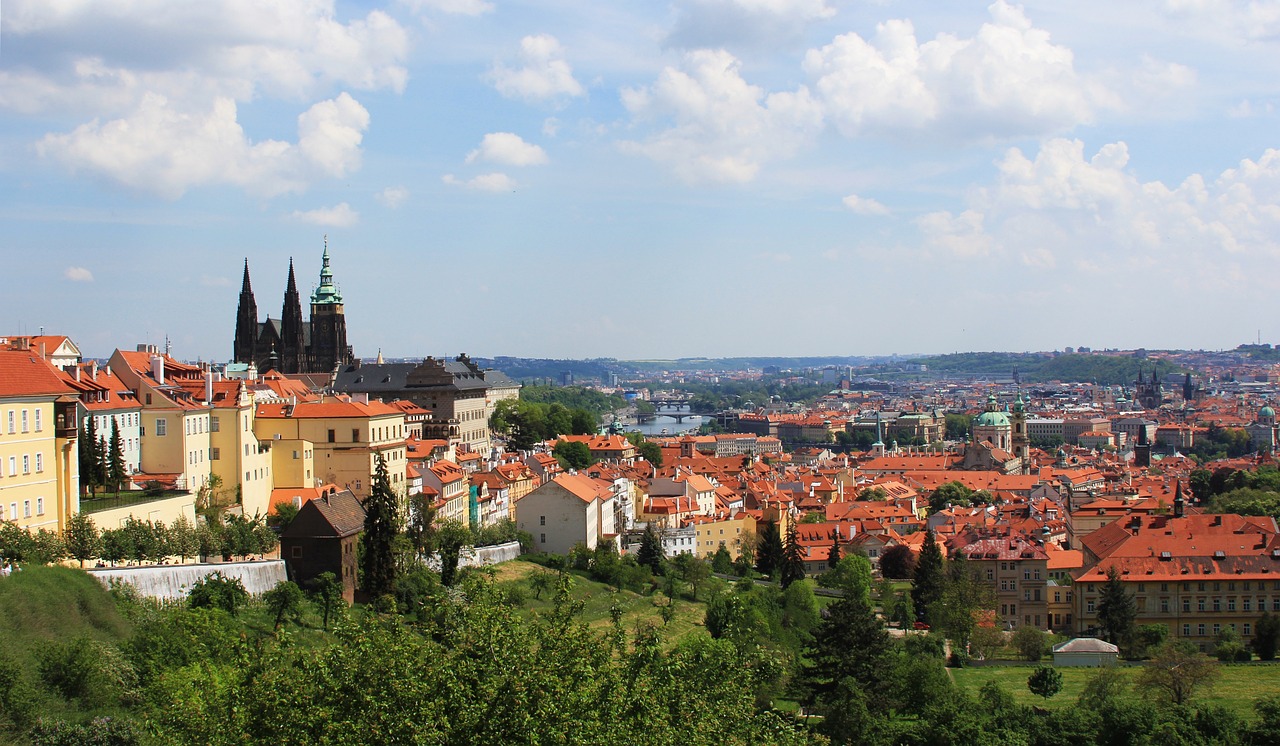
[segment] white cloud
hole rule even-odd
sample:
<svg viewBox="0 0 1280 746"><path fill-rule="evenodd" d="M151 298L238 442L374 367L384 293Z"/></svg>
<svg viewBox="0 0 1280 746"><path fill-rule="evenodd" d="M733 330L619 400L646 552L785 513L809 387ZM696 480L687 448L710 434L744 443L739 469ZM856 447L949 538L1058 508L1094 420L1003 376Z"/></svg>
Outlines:
<svg viewBox="0 0 1280 746"><path fill-rule="evenodd" d="M265 197L304 190L311 179L324 176L339 177L359 168L361 137L369 122L368 112L345 92L333 100L319 102L298 117L299 142L295 145L278 140L250 141L237 121L235 101L218 98L210 110L193 113L176 109L162 96L150 93L130 116L103 123L95 119L69 133L46 135L37 145L38 153L61 162L72 170L93 173L129 187L175 200L193 186L229 184Z"/></svg>
<svg viewBox="0 0 1280 746"><path fill-rule="evenodd" d="M889 214L889 209L877 200L871 198L861 197L855 194L852 194L845 197L842 201L847 208L856 213L862 215L885 215Z"/></svg>
<svg viewBox="0 0 1280 746"><path fill-rule="evenodd" d="M1211 179L1193 173L1173 188L1159 181L1142 182L1128 167L1128 148L1122 141L1105 145L1086 160L1082 141L1056 139L1046 142L1032 160L1014 147L997 163L998 175L994 186L974 190L964 211L931 213L917 222L928 244L960 256L990 255L1014 258L1031 267L1063 267L1113 278L1151 278L1153 273L1166 274L1177 282L1179 291L1193 286L1226 288L1240 275L1267 272L1280 254L1280 150L1268 149L1256 160L1247 160Z"/></svg>
<svg viewBox="0 0 1280 746"><path fill-rule="evenodd" d="M64 278L74 282L93 282L95 278L90 270L86 268L77 266L69 266L64 271Z"/></svg>
<svg viewBox="0 0 1280 746"><path fill-rule="evenodd" d="M400 0L401 3L417 13L435 12L454 15L478 16L494 11L494 5L484 0Z"/></svg>
<svg viewBox="0 0 1280 746"><path fill-rule="evenodd" d="M403 186L386 187L375 195L380 202L388 208L395 209L404 204L410 196L409 190Z"/></svg>
<svg viewBox="0 0 1280 746"><path fill-rule="evenodd" d="M350 227L359 222L359 215L348 203L344 202L332 207L315 209L308 211L294 211L290 217L295 220L321 226L340 227Z"/></svg>
<svg viewBox="0 0 1280 746"><path fill-rule="evenodd" d="M622 90L622 102L637 120L670 121L670 126L643 141L621 142L624 151L639 154L665 164L687 181L746 182L754 178L763 162L792 155L809 137L822 128L822 113L804 86L793 92L764 93L763 89L748 84L740 75L740 62L726 51L699 50L685 55L683 69L665 68L653 85L643 88Z"/></svg>
<svg viewBox="0 0 1280 746"><path fill-rule="evenodd" d="M808 52L803 63L831 121L846 135L853 136L868 130L891 133L901 129L948 131L964 137L1006 136L1054 132L1092 121L1100 101L1114 101L1114 97L1076 72L1072 50L1052 43L1048 32L1034 27L1020 8L998 0L988 8L991 18L972 38L959 38L946 33L920 44L910 20L892 20L879 24L873 38L865 39L853 32L836 37L829 45Z"/></svg>
<svg viewBox="0 0 1280 746"><path fill-rule="evenodd" d="M504 97L529 101L542 101L581 96L586 92L581 84L574 78L571 67L563 58L563 50L558 40L553 36L543 34L524 37L521 41L519 57L522 66L510 69L500 62L496 62L488 76L495 87Z"/></svg>
<svg viewBox="0 0 1280 746"><path fill-rule="evenodd" d="M495 193L502 192L515 191L517 186L516 182L504 173L496 172L480 175L468 180L462 180L451 174L447 174L441 178L443 182L452 186L457 186L471 190Z"/></svg>
<svg viewBox="0 0 1280 746"><path fill-rule="evenodd" d="M547 155L541 147L526 142L516 134L504 132L485 134L479 148L468 154L465 161L469 164L478 160L512 166L542 165L548 162Z"/></svg>

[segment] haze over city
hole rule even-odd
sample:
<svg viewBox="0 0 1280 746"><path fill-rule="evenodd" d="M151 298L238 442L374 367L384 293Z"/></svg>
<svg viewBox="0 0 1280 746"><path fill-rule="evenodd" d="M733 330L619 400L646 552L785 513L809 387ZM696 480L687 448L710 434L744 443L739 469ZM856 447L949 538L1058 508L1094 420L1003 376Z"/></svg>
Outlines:
<svg viewBox="0 0 1280 746"><path fill-rule="evenodd" d="M1070 346L1227 348L1258 338L1273 341L1280 171L1276 124L1279 12L1275 3L1188 2L860 3L831 0L684 0L667 4L402 0L383 4L297 0L204 3L146 0L94 3L8 0L0 13L0 253L4 258L6 331L70 333L89 357L168 337L178 358L228 359L242 264L247 256L263 313L276 315L291 256L304 296L316 282L326 233L356 355L471 354L627 358L1035 350Z"/></svg>

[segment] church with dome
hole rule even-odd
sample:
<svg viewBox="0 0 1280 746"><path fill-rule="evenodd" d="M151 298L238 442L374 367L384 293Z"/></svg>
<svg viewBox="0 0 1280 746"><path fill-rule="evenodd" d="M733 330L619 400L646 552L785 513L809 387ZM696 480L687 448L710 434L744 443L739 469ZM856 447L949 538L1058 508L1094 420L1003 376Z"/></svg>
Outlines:
<svg viewBox="0 0 1280 746"><path fill-rule="evenodd" d="M1027 429L1025 407L1021 396L1017 397L1011 413L1000 408L996 395L988 396L985 410L972 419L971 426L971 440L966 445L961 468L969 470L996 470L1008 474L1024 474L1030 466L1030 441Z"/></svg>
<svg viewBox="0 0 1280 746"><path fill-rule="evenodd" d="M285 374L330 373L354 360L352 349L348 344L342 295L334 280L326 241L323 253L319 282L310 296L310 320L303 319L292 258L290 262L283 304L279 318L268 317L260 322L251 282L247 257L245 262L233 344L233 363L254 364L259 372L273 370Z"/></svg>

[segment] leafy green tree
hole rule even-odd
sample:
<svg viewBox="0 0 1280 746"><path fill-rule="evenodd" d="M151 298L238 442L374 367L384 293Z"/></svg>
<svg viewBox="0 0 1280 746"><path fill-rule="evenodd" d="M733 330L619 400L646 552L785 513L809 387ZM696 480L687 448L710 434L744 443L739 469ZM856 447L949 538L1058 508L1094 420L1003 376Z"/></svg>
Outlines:
<svg viewBox="0 0 1280 746"><path fill-rule="evenodd" d="M861 555L853 554L842 557L834 567L822 575L820 579L822 587L838 590L846 597L858 599L869 606L872 604L872 570L869 560Z"/></svg>
<svg viewBox="0 0 1280 746"><path fill-rule="evenodd" d="M717 549L712 558L712 568L715 573L720 574L730 574L733 570L733 560L732 556L722 541Z"/></svg>
<svg viewBox="0 0 1280 746"><path fill-rule="evenodd" d="M289 525L297 515L300 509L291 502L279 502L273 506L267 517L267 524L278 532L283 532Z"/></svg>
<svg viewBox="0 0 1280 746"><path fill-rule="evenodd" d="M447 520L441 525L438 533L437 544L441 567L440 571L441 583L447 587L453 585L457 575L458 566L461 549L471 541L472 537L471 533L467 527L458 521L454 520Z"/></svg>
<svg viewBox="0 0 1280 746"><path fill-rule="evenodd" d="M1280 616L1267 611L1262 614L1255 626L1252 647L1260 660L1269 661L1276 659L1277 649L1280 645Z"/></svg>
<svg viewBox="0 0 1280 746"><path fill-rule="evenodd" d="M829 550L827 560L827 567L832 568L836 566L841 558L839 529L833 529L831 534L832 544Z"/></svg>
<svg viewBox="0 0 1280 746"><path fill-rule="evenodd" d="M1046 635L1042 630L1030 625L1020 625L1012 635L1012 644L1022 658L1032 662L1039 661L1044 655L1046 644Z"/></svg>
<svg viewBox="0 0 1280 746"><path fill-rule="evenodd" d="M1101 586L1097 610L1097 622L1100 636L1105 640L1128 650L1133 637L1137 610L1133 595L1126 591L1119 572L1113 567L1108 569L1106 582Z"/></svg>
<svg viewBox="0 0 1280 746"><path fill-rule="evenodd" d="M1189 703L1197 691L1210 687L1220 673L1219 664L1190 647L1174 642L1165 644L1151 661L1143 667L1137 678L1137 689L1157 698L1162 698L1175 705L1184 705Z"/></svg>
<svg viewBox="0 0 1280 746"><path fill-rule="evenodd" d="M344 604L343 587L341 583L333 572L327 571L319 574L310 581L309 586L313 601L321 609L323 629L328 630L330 619L333 613Z"/></svg>
<svg viewBox="0 0 1280 746"><path fill-rule="evenodd" d="M394 591L397 571L395 560L394 543L400 529L397 498L391 487L385 459L379 454L371 491L364 505L366 513L363 537L363 574L362 578L364 589L370 598L377 598Z"/></svg>
<svg viewBox="0 0 1280 746"><path fill-rule="evenodd" d="M710 578L711 569L706 561L691 554L680 554L675 559L675 566L682 580L690 585L693 600L697 600L700 586Z"/></svg>
<svg viewBox="0 0 1280 746"><path fill-rule="evenodd" d="M990 610L994 604L994 593L992 587L978 576L978 570L970 565L963 552L957 549L946 562L946 576L941 604L930 612L947 635L961 650L965 649L977 625L977 613L984 610Z"/></svg>
<svg viewBox="0 0 1280 746"><path fill-rule="evenodd" d="M69 556L79 561L82 569L86 560L97 558L102 550L101 535L93 521L85 513L78 513L69 519L63 537Z"/></svg>
<svg viewBox="0 0 1280 746"><path fill-rule="evenodd" d="M755 567L757 571L764 575L772 577L780 570L783 560L783 543L780 531L775 521L765 521L761 529L755 552Z"/></svg>
<svg viewBox="0 0 1280 746"><path fill-rule="evenodd" d="M263 594L262 599L274 617L274 629L279 630L287 617L292 617L296 620L300 618L305 597L300 587L291 581L280 581L274 588Z"/></svg>
<svg viewBox="0 0 1280 746"><path fill-rule="evenodd" d="M578 470L584 469L591 465L593 461L589 448L586 443L579 441L559 441L552 450L553 455L557 458L562 468Z"/></svg>
<svg viewBox="0 0 1280 746"><path fill-rule="evenodd" d="M207 608L224 610L234 616L238 614L239 609L247 603L249 596L241 581L237 578L224 576L220 571L216 571L195 582L190 589L188 596L188 606L193 609Z"/></svg>
<svg viewBox="0 0 1280 746"><path fill-rule="evenodd" d="M199 535L196 526L184 515L178 518L169 528L169 547L172 554L179 556L181 561L185 563L188 557L195 557L200 551Z"/></svg>
<svg viewBox="0 0 1280 746"><path fill-rule="evenodd" d="M966 507L972 505L972 497L975 492L959 481L951 481L938 486L929 497L929 509L931 513L936 513L948 507L948 505L960 507Z"/></svg>
<svg viewBox="0 0 1280 746"><path fill-rule="evenodd" d="M663 454L660 445L651 441L645 440L636 446L638 454L656 467L661 467L663 463Z"/></svg>
<svg viewBox="0 0 1280 746"><path fill-rule="evenodd" d="M124 528L108 529L102 529L101 536L102 547L100 557L115 566L118 562L125 561L133 555L132 542L129 533Z"/></svg>
<svg viewBox="0 0 1280 746"><path fill-rule="evenodd" d="M779 576L780 585L784 590L793 583L804 579L806 575L805 568L804 549L798 541L796 522L791 522L788 527L787 538L783 550L782 561Z"/></svg>
<svg viewBox="0 0 1280 746"><path fill-rule="evenodd" d="M1051 666L1039 666L1028 679L1027 684L1029 690L1034 694L1043 698L1047 701L1061 691L1063 684L1063 677L1061 673Z"/></svg>
<svg viewBox="0 0 1280 746"><path fill-rule="evenodd" d="M540 600L541 593L553 589L555 575L549 572L537 571L530 576L530 586L533 591L536 600Z"/></svg>
<svg viewBox="0 0 1280 746"><path fill-rule="evenodd" d="M1202 503L1207 503L1213 495L1212 488L1212 474L1209 470L1201 468L1193 470L1189 476L1189 483L1190 489L1194 497Z"/></svg>
<svg viewBox="0 0 1280 746"><path fill-rule="evenodd" d="M435 551L437 531L435 524L435 519L437 512L431 497L423 493L417 493L409 497L408 504L408 512L405 531L416 557L425 557Z"/></svg>
<svg viewBox="0 0 1280 746"><path fill-rule="evenodd" d="M930 618L932 611L932 607L942 598L945 586L944 565L941 549L937 544L933 532L929 531L926 535L914 571L912 591L912 600L917 616L922 619Z"/></svg>
<svg viewBox="0 0 1280 746"><path fill-rule="evenodd" d="M652 521L649 521L642 535L636 561L642 566L648 567L655 575L662 575L665 561L660 538Z"/></svg>

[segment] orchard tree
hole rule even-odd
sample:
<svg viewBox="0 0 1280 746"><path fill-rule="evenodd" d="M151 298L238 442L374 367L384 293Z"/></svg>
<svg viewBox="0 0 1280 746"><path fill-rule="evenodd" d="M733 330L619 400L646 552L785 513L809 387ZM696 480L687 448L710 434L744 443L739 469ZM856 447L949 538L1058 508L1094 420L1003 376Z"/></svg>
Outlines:
<svg viewBox="0 0 1280 746"><path fill-rule="evenodd" d="M93 521L85 513L78 513L69 520L63 536L67 554L78 561L83 569L86 560L99 557L102 550L102 540L101 535Z"/></svg>
<svg viewBox="0 0 1280 746"><path fill-rule="evenodd" d="M274 616L274 629L279 630L288 616L292 616L296 621L300 617L304 599L304 594L297 584L288 580L280 582L273 588L263 594L262 599L269 610Z"/></svg>
<svg viewBox="0 0 1280 746"><path fill-rule="evenodd" d="M309 585L313 602L320 607L322 613L323 627L327 632L330 619L333 612L344 604L343 587L341 583L333 572L327 571L319 574L310 581Z"/></svg>
<svg viewBox="0 0 1280 746"><path fill-rule="evenodd" d="M1188 704L1197 691L1210 687L1220 674L1219 663L1200 653L1187 643L1169 642L1164 645L1153 659L1141 669L1137 681L1137 688L1155 697L1163 697L1176 706Z"/></svg>
<svg viewBox="0 0 1280 746"><path fill-rule="evenodd" d="M1039 666L1027 680L1028 689L1034 694L1047 700L1061 691L1063 684L1063 675L1051 666Z"/></svg>

